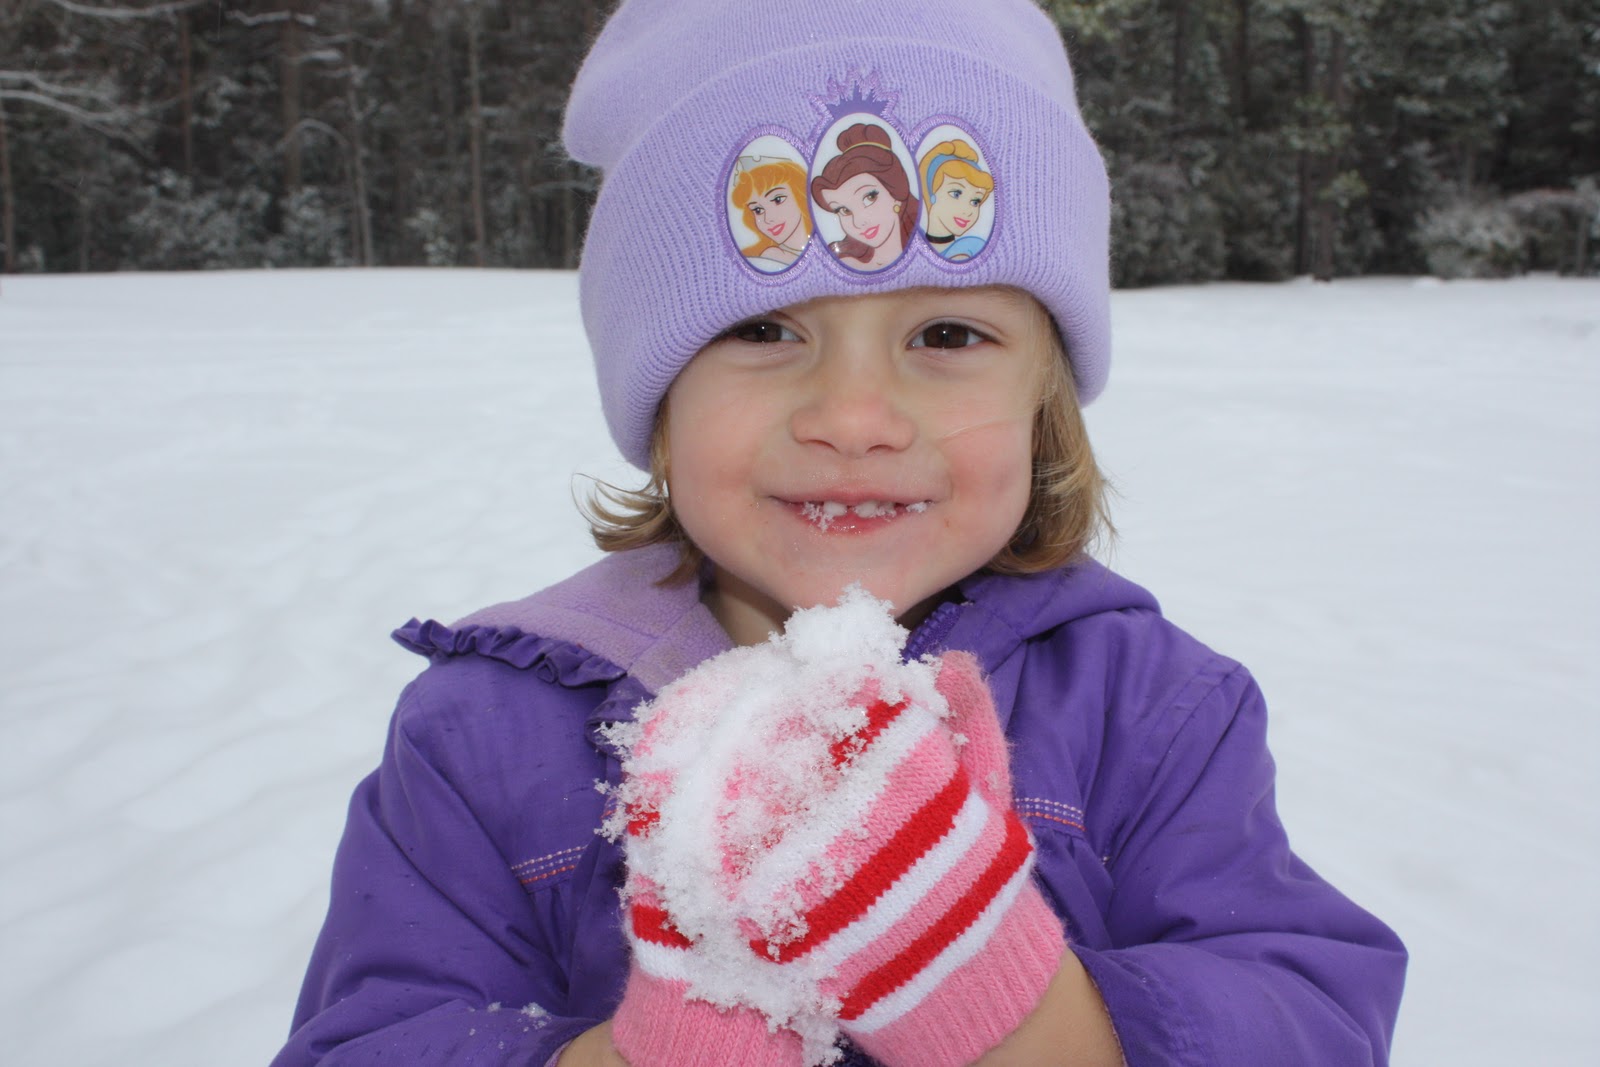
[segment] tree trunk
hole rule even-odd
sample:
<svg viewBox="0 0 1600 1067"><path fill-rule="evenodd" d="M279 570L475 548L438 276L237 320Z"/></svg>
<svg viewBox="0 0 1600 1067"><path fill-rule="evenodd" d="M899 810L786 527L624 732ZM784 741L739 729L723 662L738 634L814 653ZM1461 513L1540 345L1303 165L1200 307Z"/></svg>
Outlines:
<svg viewBox="0 0 1600 1067"><path fill-rule="evenodd" d="M81 183L78 191L77 200L79 220L78 269L79 273L86 273L90 270L91 217L92 219L90 192L93 183L86 176Z"/></svg>
<svg viewBox="0 0 1600 1067"><path fill-rule="evenodd" d="M467 17L470 103L469 131L471 166L471 208L474 228L476 265L481 268L487 265L486 249L487 245L483 188L483 116L480 77L480 18L478 8L474 6L469 9Z"/></svg>
<svg viewBox="0 0 1600 1067"><path fill-rule="evenodd" d="M364 147L360 115L355 87L355 71L347 59L345 71L345 101L349 119L348 140L352 184L353 188L355 229L359 251L358 261L360 266L375 266L375 260L364 158Z"/></svg>
<svg viewBox="0 0 1600 1067"><path fill-rule="evenodd" d="M288 4L288 19L282 24L280 55L280 105L283 128L285 132L283 175L284 193L286 199L299 192L302 182L302 139L298 128L301 118L302 27L300 23L297 1Z"/></svg>
<svg viewBox="0 0 1600 1067"><path fill-rule="evenodd" d="M1590 225L1586 210L1581 207L1576 213L1576 246L1574 252L1574 261L1571 273L1575 276L1583 277L1587 272L1589 253L1588 249ZM3 122L0 122L0 149L3 149ZM6 246L9 252L10 245L9 240Z"/></svg>
<svg viewBox="0 0 1600 1067"><path fill-rule="evenodd" d="M509 265L524 268L537 265L529 259L535 248L530 237L534 224L530 190L533 184L534 166L533 154L535 149L531 142L524 144L518 155L519 194L515 201L515 240L512 244L512 260Z"/></svg>
<svg viewBox="0 0 1600 1067"><path fill-rule="evenodd" d="M1297 165L1298 190L1296 220L1296 274L1302 276L1311 273L1312 253L1312 207L1314 195L1312 155L1309 147L1303 145L1298 152ZM1301 56L1301 96L1308 101L1315 89L1316 50L1314 34L1310 23L1302 13L1293 17L1294 32Z"/></svg>
<svg viewBox="0 0 1600 1067"><path fill-rule="evenodd" d="M1313 274L1320 281L1330 281L1335 275L1335 252L1337 246L1341 206L1319 189L1316 206L1316 232ZM1329 55L1323 95L1331 102L1335 118L1342 118L1347 110L1346 73L1347 48L1345 36L1336 28L1330 30ZM1338 171L1340 147L1331 143L1323 158L1322 184L1326 184Z"/></svg>
<svg viewBox="0 0 1600 1067"><path fill-rule="evenodd" d="M435 35L437 45L433 52L436 85L444 146L446 180L443 184L445 201L439 207L447 224L453 257L462 246L465 227L459 176L466 165L462 159L460 144L457 99L450 34L442 30Z"/></svg>
<svg viewBox="0 0 1600 1067"><path fill-rule="evenodd" d="M0 243L4 249L3 273L14 273L16 268L14 192L9 150L6 118L4 102L0 100Z"/></svg>
<svg viewBox="0 0 1600 1067"><path fill-rule="evenodd" d="M1251 126L1251 85L1252 63L1251 40L1251 10L1252 0L1237 0L1234 57L1235 69L1233 103L1236 117L1246 127Z"/></svg>
<svg viewBox="0 0 1600 1067"><path fill-rule="evenodd" d="M559 264L566 269L576 269L580 262L582 236L578 218L581 207L581 199L575 186L575 181L570 180L564 185L562 193L563 234L562 241L563 246ZM567 169L574 172L578 169L574 166ZM571 177L576 178L575 172Z"/></svg>
<svg viewBox="0 0 1600 1067"><path fill-rule="evenodd" d="M193 103L192 72L192 46L188 11L180 11L177 16L179 28L181 59L181 110L184 175L192 181L194 172Z"/></svg>
<svg viewBox="0 0 1600 1067"><path fill-rule="evenodd" d="M1173 57L1171 90L1172 122L1174 127L1181 126L1184 118L1190 29L1190 0L1174 0L1173 25Z"/></svg>

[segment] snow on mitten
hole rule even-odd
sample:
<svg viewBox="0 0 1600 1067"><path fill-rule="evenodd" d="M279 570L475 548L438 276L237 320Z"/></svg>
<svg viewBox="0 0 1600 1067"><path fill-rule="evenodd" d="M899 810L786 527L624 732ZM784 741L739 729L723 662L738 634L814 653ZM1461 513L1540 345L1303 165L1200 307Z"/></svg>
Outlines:
<svg viewBox="0 0 1600 1067"><path fill-rule="evenodd" d="M800 1067L802 1060L801 1042L795 1031L775 1028L765 1015L749 1007L716 1005L690 994L689 971L684 959L694 951L690 942L672 926L669 915L639 882L625 922L633 957L624 997L613 1018L612 1043L632 1067L678 1067L689 1064L737 1064L752 1067Z"/></svg>
<svg viewBox="0 0 1600 1067"><path fill-rule="evenodd" d="M696 1064L759 1067L801 1067L802 1055L799 1037L792 1030L777 1030L763 1014L745 1005L716 1005L689 992L695 971L694 945L677 929L662 902L660 888L647 874L651 854L643 846L659 817L659 798L672 782L658 778L647 789L636 783L635 800L626 812L626 839L630 861L625 890L625 930L631 951L630 972L622 1001L613 1017L612 1044L632 1067L663 1067Z"/></svg>

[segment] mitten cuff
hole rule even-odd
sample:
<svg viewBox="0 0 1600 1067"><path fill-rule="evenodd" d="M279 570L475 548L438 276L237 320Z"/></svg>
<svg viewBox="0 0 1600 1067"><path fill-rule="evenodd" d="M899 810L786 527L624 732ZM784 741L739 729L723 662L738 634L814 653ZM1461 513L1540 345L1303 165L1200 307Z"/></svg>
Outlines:
<svg viewBox="0 0 1600 1067"><path fill-rule="evenodd" d="M1030 879L1023 887L987 938L982 938L982 919L910 981L885 996L859 1018L845 1023L843 1027L857 1046L888 1067L960 1067L978 1059L1009 1036L1038 1005L1060 965L1065 946L1061 923Z"/></svg>
<svg viewBox="0 0 1600 1067"><path fill-rule="evenodd" d="M802 1056L799 1036L787 1029L771 1030L764 1015L750 1008L722 1008L703 1000L688 999L686 983L657 978L633 966L625 992L613 1019L612 1043L632 1067L723 1067L734 1064L756 1067L800 1067Z"/></svg>

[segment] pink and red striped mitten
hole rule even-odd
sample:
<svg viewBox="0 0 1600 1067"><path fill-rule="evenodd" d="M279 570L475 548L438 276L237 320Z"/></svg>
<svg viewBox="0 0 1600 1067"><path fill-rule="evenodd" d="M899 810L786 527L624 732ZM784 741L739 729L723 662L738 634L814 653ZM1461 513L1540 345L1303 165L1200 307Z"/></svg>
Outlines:
<svg viewBox="0 0 1600 1067"><path fill-rule="evenodd" d="M614 1021L615 1046L636 1067L673 1063L733 1063L789 1067L826 1061L838 1030L887 1067L950 1067L970 1063L1001 1042L1037 1006L1065 951L1062 926L1031 879L1034 846L1011 806L1008 754L986 685L970 655L950 652L939 663L932 691L897 685L892 700L878 698L890 685L872 678L846 702L850 729L835 731L810 748L785 743L817 723L814 714L777 715L752 732L751 749L722 759L721 809L680 845L657 839L677 781L650 768L628 793L628 933L635 953L629 987ZM675 701L713 698L716 691L691 685L665 690L640 744L693 744L694 738L674 734ZM709 892L674 891L686 872L701 871ZM765 821L743 817L752 808L765 812Z"/></svg>

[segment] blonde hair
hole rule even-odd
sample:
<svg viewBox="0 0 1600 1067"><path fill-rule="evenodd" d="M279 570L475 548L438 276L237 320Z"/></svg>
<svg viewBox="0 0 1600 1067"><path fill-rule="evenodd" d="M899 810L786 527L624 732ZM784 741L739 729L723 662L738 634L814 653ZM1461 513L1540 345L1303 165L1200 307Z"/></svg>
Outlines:
<svg viewBox="0 0 1600 1067"><path fill-rule="evenodd" d="M984 568L997 574L1022 575L1055 569L1087 553L1090 546L1115 536L1107 501L1109 486L1095 460L1060 334L1041 309L1048 353L1034 415L1031 492L1023 517L1006 546ZM579 502L597 546L608 553L661 544L677 544L680 552L679 565L662 584L681 582L697 574L705 558L680 525L670 505L670 459L667 445L669 410L664 402L652 433L649 480L641 489L631 491L597 480L588 498Z"/></svg>
<svg viewBox="0 0 1600 1067"><path fill-rule="evenodd" d="M743 223L759 237L756 243L740 250L745 257L755 257L779 245L759 229L750 202L753 198L781 185L788 186L793 197L798 202L804 230L808 238L812 231L812 222L804 201L807 178L806 170L798 163L790 160L778 158L763 162L739 172L730 191L730 203L741 210Z"/></svg>
<svg viewBox="0 0 1600 1067"><path fill-rule="evenodd" d="M995 183L992 175L981 169L976 149L963 140L952 140L939 143L925 154L920 164L923 191L930 199L937 189L938 184L951 179L967 182L985 191L986 195L992 191ZM932 165L942 156L955 158L947 158L936 167Z"/></svg>

